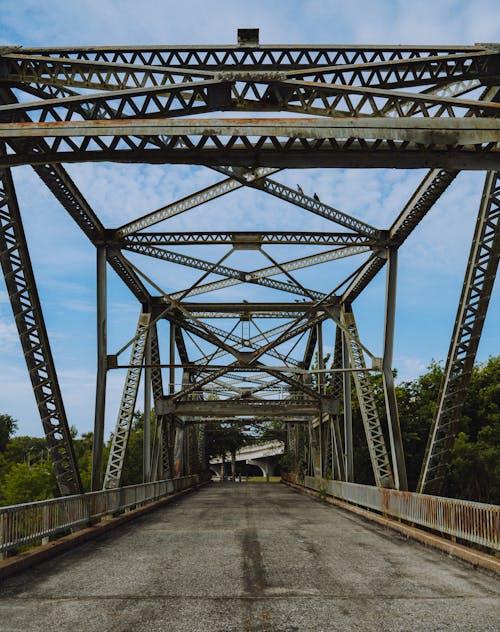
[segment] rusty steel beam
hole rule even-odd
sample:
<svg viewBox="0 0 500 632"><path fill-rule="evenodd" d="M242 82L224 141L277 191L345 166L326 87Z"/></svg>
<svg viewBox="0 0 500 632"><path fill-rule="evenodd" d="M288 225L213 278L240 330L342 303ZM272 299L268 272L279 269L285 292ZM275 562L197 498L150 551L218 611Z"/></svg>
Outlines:
<svg viewBox="0 0 500 632"><path fill-rule="evenodd" d="M40 178L92 243L97 247L105 242L105 228L90 205L73 180L60 164L39 164L32 167ZM108 249L108 261L118 275L140 302L147 302L150 298L148 291L137 276L126 264L124 257L116 250ZM0 85L0 103L15 103L16 99L11 90L5 88ZM42 141L35 146L39 149L45 146Z"/></svg>
<svg viewBox="0 0 500 632"><path fill-rule="evenodd" d="M277 82L272 89L279 109L323 116L342 117L355 117L359 116L374 117L383 116L389 109L394 117L418 116L425 117L442 117L459 118L468 113L477 116L499 116L500 104L469 99L462 99L423 93L408 92L399 90L390 90L371 87L347 86L321 83L314 81L300 81L294 80ZM246 104L249 109L255 102L250 99Z"/></svg>
<svg viewBox="0 0 500 632"><path fill-rule="evenodd" d="M263 400L247 399L232 400L221 400L177 401L173 405L167 400L164 404L164 410L169 412L172 407L176 415L188 416L193 415L205 418L225 416L230 417L245 415L280 417L303 415L317 415L320 407L312 402L296 402L284 400Z"/></svg>
<svg viewBox="0 0 500 632"><path fill-rule="evenodd" d="M137 162L219 165L230 163L243 166L249 164L265 167L381 167L408 168L435 167L449 169L494 169L500 167L500 152L495 148L500 139L500 126L495 118L409 118L389 119L383 118L295 119L270 120L242 119L199 119L166 120L159 119L25 123L0 124L0 138L10 145L14 141L44 138L48 148L32 152L29 143L26 150L0 155L0 166L54 162L82 162L102 160Z"/></svg>

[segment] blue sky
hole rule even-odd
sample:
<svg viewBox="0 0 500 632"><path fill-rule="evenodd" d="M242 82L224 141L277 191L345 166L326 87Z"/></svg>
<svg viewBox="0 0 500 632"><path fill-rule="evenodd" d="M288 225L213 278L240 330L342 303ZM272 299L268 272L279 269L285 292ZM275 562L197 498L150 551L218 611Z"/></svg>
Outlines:
<svg viewBox="0 0 500 632"><path fill-rule="evenodd" d="M468 44L500 41L498 5L494 0L412 2L391 1L346 3L322 1L264 1L160 2L102 1L88 0L83 3L55 1L0 0L0 45L43 46L60 45L223 44L236 42L237 27L259 27L261 43L444 44ZM92 429L95 365L94 250L29 167L18 167L13 172L70 424L82 432ZM397 328L394 363L401 379L411 379L423 372L432 359L445 360L485 174L462 173L400 251ZM108 227L114 227L217 180L217 175L205 168L97 164L71 165L68 169ZM311 170L300 173L285 170L276 178L294 187L298 181L306 193L316 192L321 199L380 228L388 227L423 175L423 171ZM252 229L256 223L269 229L323 230L330 228L325 221L254 192L239 192L170 221L171 230L226 228ZM0 410L19 419L19 433L41 435L41 428L3 283L0 284ZM383 273L356 303L360 331L369 348L379 355L382 342L384 277ZM128 341L135 327L139 308L110 272L110 351ZM480 361L500 352L500 302L497 282L479 352ZM304 283L327 290L335 284L342 265L329 267L308 269L297 275ZM171 277L162 273L152 262L145 265L167 291L181 289L196 277L189 270L177 269ZM109 378L107 432L113 428L123 375L115 371ZM269 251L284 260L309 253L291 251L285 254L277 248ZM240 296L238 287L226 291L227 300ZM199 251L193 254L215 260L218 254ZM250 291L249 300L265 295ZM327 331L327 348L333 336Z"/></svg>

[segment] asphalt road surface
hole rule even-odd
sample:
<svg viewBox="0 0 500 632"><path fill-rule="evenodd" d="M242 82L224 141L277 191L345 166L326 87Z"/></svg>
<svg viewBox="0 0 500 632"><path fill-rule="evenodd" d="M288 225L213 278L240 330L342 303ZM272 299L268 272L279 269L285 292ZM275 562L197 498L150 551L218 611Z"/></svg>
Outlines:
<svg viewBox="0 0 500 632"><path fill-rule="evenodd" d="M4 582L0 590L0 631L140 632L144 631L221 632L412 631L500 631L500 583L496 578L329 505L308 498L280 484L212 484L107 535Z"/></svg>

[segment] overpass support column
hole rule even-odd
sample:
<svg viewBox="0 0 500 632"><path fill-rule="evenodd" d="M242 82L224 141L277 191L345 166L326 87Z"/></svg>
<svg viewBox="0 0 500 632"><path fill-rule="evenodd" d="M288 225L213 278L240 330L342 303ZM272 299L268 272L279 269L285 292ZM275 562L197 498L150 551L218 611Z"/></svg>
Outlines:
<svg viewBox="0 0 500 632"><path fill-rule="evenodd" d="M258 459L252 460L250 459L246 461L249 465L253 465L259 468L262 472L263 476L265 476L268 481L274 470L272 463L263 459Z"/></svg>

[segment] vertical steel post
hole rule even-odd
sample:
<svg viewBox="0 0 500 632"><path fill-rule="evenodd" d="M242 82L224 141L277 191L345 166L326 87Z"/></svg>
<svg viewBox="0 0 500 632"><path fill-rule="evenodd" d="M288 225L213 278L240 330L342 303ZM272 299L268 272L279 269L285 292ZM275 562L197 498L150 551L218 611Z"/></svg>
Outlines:
<svg viewBox="0 0 500 632"><path fill-rule="evenodd" d="M148 331L145 344L144 389L144 416L143 439L143 482L148 482L151 477L151 385L151 332Z"/></svg>
<svg viewBox="0 0 500 632"><path fill-rule="evenodd" d="M183 476L184 472L185 458L186 447L185 449L186 434L185 430L184 425L176 424L175 428L174 447L174 470L173 474L174 478L178 478L179 476Z"/></svg>
<svg viewBox="0 0 500 632"><path fill-rule="evenodd" d="M347 338L344 332L342 332L342 362L344 371L343 374L343 390L344 412L344 430L345 452L345 476L347 482L354 482L353 442L352 413L351 386L350 361Z"/></svg>
<svg viewBox="0 0 500 632"><path fill-rule="evenodd" d="M107 371L107 285L106 262L106 246L98 246L96 254L96 275L97 327L97 368L93 444L91 488L93 492L101 489L103 480L103 452Z"/></svg>
<svg viewBox="0 0 500 632"><path fill-rule="evenodd" d="M176 423L173 414L165 415L163 426L164 450L162 455L164 472L167 473L169 478L174 478L174 454L175 432ZM170 321L169 326L169 363L168 386L167 391L170 396L174 394L175 390L175 361L176 339L176 325Z"/></svg>
<svg viewBox="0 0 500 632"><path fill-rule="evenodd" d="M168 391L169 395L173 395L175 391L175 333L176 325L172 322L170 323L169 354L169 386Z"/></svg>
<svg viewBox="0 0 500 632"><path fill-rule="evenodd" d="M159 346L157 326L155 322L150 328L151 346L151 363L152 367L151 372L152 389L155 413L155 429L153 437L153 444L151 454L151 480L161 480L165 478L164 471L164 463L163 454L165 450L164 443L164 416L160 413L159 408L164 395Z"/></svg>
<svg viewBox="0 0 500 632"><path fill-rule="evenodd" d="M330 383L331 393L329 393L333 402L337 407L337 411L330 417L332 450L332 470L334 464L336 468L339 480L345 481L345 461L342 435L340 429L340 401L342 397L344 372L332 372ZM334 351L332 366L333 369L342 369L343 365L342 352L342 329L337 325L335 334Z"/></svg>
<svg viewBox="0 0 500 632"><path fill-rule="evenodd" d="M172 444L173 448L173 461L172 476L175 478L182 476L184 472L185 434L184 424L180 425L178 419L172 424L173 438ZM170 322L170 342L169 373L169 396L175 393L175 350L176 346L175 341L176 325ZM187 372L183 370L182 387L187 383Z"/></svg>
<svg viewBox="0 0 500 632"><path fill-rule="evenodd" d="M405 460L394 381L392 367L396 302L397 276L397 260L398 254L396 248L388 248L387 266L385 323L384 332L384 349L382 371L385 400L395 485L395 489L408 490Z"/></svg>
<svg viewBox="0 0 500 632"><path fill-rule="evenodd" d="M318 357L318 367L319 371L317 374L317 388L320 395L323 395L323 375L321 371L324 367L323 340L322 323L317 323ZM322 408L321 407L319 418L319 424L318 428L319 438L318 444L319 454L319 467L320 477L323 478L324 474L324 457L323 416Z"/></svg>

